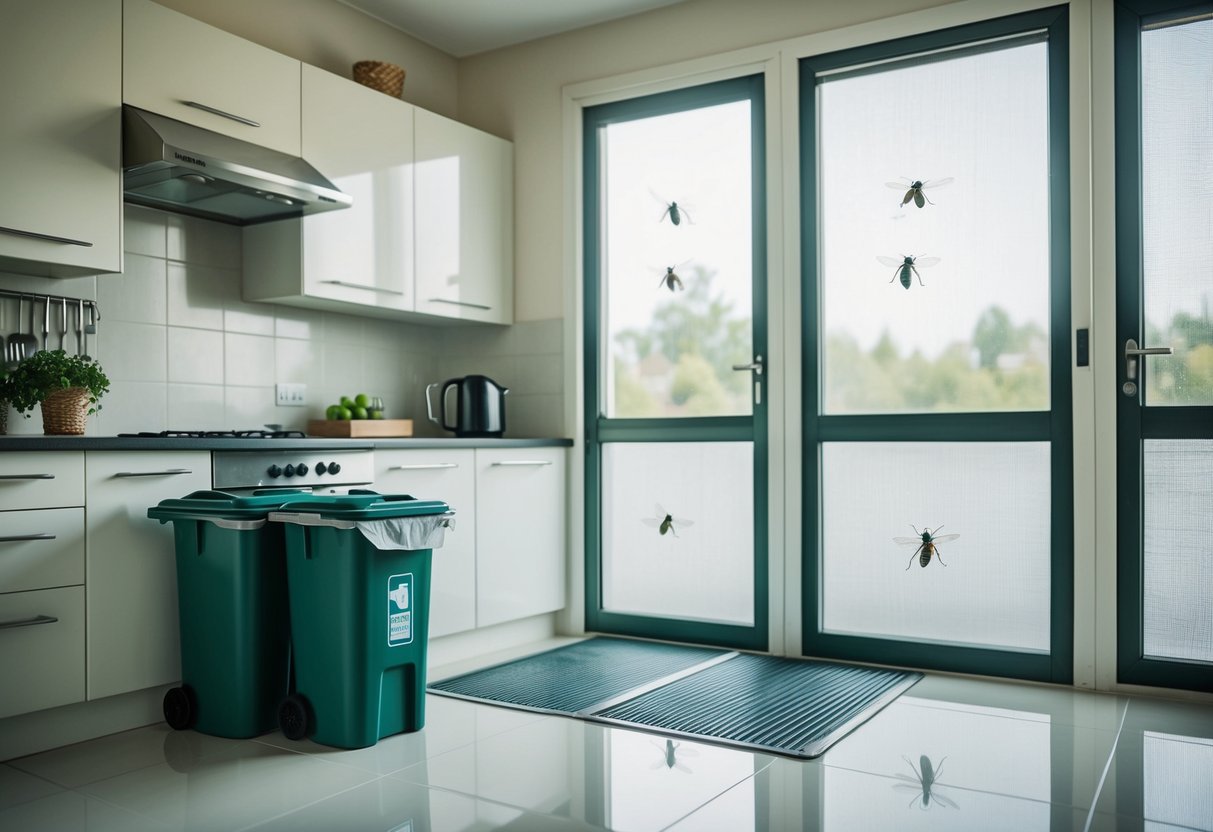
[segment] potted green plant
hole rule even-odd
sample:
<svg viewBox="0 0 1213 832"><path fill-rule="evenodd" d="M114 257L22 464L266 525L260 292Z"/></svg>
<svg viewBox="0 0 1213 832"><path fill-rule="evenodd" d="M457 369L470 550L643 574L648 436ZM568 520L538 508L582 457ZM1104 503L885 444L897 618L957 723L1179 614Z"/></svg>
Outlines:
<svg viewBox="0 0 1213 832"><path fill-rule="evenodd" d="M4 383L3 391L16 410L28 418L35 405L40 405L42 410L44 434L79 435L84 433L87 416L100 410L99 398L108 391L110 382L98 363L92 358L69 354L61 350L36 352L18 364Z"/></svg>
<svg viewBox="0 0 1213 832"><path fill-rule="evenodd" d="M9 397L7 389L7 367L0 365L0 435L5 435L7 431L7 421L9 406Z"/></svg>

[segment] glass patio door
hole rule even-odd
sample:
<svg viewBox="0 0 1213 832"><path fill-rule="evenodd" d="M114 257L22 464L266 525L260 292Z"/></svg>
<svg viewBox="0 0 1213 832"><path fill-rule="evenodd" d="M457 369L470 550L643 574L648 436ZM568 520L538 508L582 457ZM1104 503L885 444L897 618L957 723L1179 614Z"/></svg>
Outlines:
<svg viewBox="0 0 1213 832"><path fill-rule="evenodd" d="M586 326L587 628L596 631L758 649L767 645L765 399L763 79L755 75L587 108L584 113Z"/></svg>
<svg viewBox="0 0 1213 832"><path fill-rule="evenodd" d="M1213 311L1213 4L1121 2L1116 9L1117 295L1118 429L1118 675L1121 682L1213 691Z"/></svg>
<svg viewBox="0 0 1213 832"><path fill-rule="evenodd" d="M1070 369L1067 10L1055 8L802 60L800 65L804 316L804 654L1053 681L1072 676L1072 479Z"/></svg>

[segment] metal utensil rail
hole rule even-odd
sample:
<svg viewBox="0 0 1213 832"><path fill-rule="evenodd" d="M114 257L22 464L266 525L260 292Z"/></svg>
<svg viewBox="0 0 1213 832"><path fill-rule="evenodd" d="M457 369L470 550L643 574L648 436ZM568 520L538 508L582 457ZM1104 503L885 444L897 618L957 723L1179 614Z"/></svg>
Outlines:
<svg viewBox="0 0 1213 832"><path fill-rule="evenodd" d="M99 304L94 300L37 292L0 289L0 300L11 298L18 300L19 305L14 335L9 339L10 345L14 345L24 338L33 349L24 346L19 350L14 346L7 346L2 356L3 362L13 365L37 351L37 339L34 321L37 304L41 303L44 308L42 312L43 327L42 349L50 349L49 324L52 309L58 306L59 328L59 347L67 351L68 330L67 319L70 308L75 315L76 354L87 354L86 336L96 334L96 325L101 319ZM30 301L30 331L28 336L23 336L24 316L20 306L25 299ZM85 307L88 307L88 324L84 323Z"/></svg>

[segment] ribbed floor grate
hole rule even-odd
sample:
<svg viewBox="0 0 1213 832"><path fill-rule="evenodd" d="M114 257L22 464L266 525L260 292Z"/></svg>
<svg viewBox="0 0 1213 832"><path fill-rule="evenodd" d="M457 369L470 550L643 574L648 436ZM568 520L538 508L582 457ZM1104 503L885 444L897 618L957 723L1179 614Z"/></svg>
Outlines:
<svg viewBox="0 0 1213 832"><path fill-rule="evenodd" d="M816 757L921 679L923 674L825 662L736 653L713 649L609 638L592 639L430 684L432 692L521 708L583 717L592 720L800 757Z"/></svg>
<svg viewBox="0 0 1213 832"><path fill-rule="evenodd" d="M919 680L922 674L785 658L742 654L664 686L596 712L592 718L798 756L816 757Z"/></svg>
<svg viewBox="0 0 1213 832"><path fill-rule="evenodd" d="M443 680L429 685L430 691L530 709L572 714L614 699L623 694L726 654L726 650L607 638L593 638L525 658Z"/></svg>

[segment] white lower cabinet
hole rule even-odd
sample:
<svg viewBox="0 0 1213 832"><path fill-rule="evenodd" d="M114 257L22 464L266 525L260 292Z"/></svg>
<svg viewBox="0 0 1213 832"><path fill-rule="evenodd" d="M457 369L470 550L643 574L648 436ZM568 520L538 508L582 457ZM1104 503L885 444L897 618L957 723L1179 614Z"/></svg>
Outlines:
<svg viewBox="0 0 1213 832"><path fill-rule="evenodd" d="M455 527L447 532L443 547L434 551L431 572L431 598L429 608L429 633L432 638L473 629L476 625L476 507L475 450L376 450L376 490L394 494L405 493L421 499L443 500L455 511Z"/></svg>
<svg viewBox="0 0 1213 832"><path fill-rule="evenodd" d="M203 451L167 452L96 451L86 453L87 662L88 700L175 682L180 678L175 550L172 524L163 525L147 517L147 508L167 499L211 488L210 452Z"/></svg>
<svg viewBox="0 0 1213 832"><path fill-rule="evenodd" d="M478 449L476 453L477 626L481 627L558 610L565 606L565 547L566 511L565 450L556 446L494 450Z"/></svg>
<svg viewBox="0 0 1213 832"><path fill-rule="evenodd" d="M565 606L565 450L556 446L522 449L376 450L375 489L383 493L407 493L419 499L444 500L455 512L455 528L447 533L443 548L434 551L430 611L430 636L437 637L555 611Z"/></svg>
<svg viewBox="0 0 1213 832"><path fill-rule="evenodd" d="M85 602L83 585L0 594L0 663L5 681L0 686L0 719L22 713L79 702L85 698Z"/></svg>

